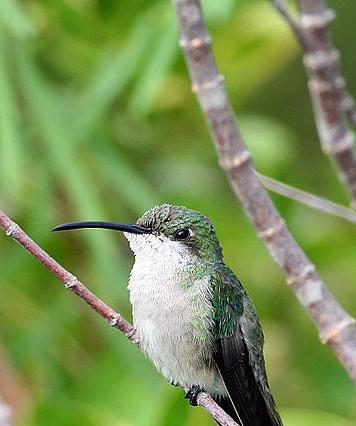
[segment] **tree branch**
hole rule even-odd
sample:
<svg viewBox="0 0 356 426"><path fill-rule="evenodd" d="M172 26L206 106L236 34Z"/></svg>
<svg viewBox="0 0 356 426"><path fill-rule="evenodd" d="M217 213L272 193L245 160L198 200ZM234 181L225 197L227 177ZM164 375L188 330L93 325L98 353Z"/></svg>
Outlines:
<svg viewBox="0 0 356 426"><path fill-rule="evenodd" d="M5 231L6 235L12 238L43 264L50 272L63 282L65 287L78 296L83 300L94 310L101 316L109 322L109 324L119 330L134 343L138 343L133 326L124 318L96 296L89 290L72 274L65 269L51 257L38 245L15 223L0 209L0 227Z"/></svg>
<svg viewBox="0 0 356 426"><path fill-rule="evenodd" d="M351 378L356 381L356 321L341 307L327 288L313 265L296 242L261 184L252 163L251 156L244 143L236 124L234 115L226 94L223 77L219 74L211 48L211 40L205 25L199 0L173 0L177 15L181 36L180 41L192 82L192 90L196 95L212 133L221 166L225 169L231 185L243 205L259 236L265 243L270 253L282 270L290 287L294 292L300 302L312 317L318 329L321 341L328 344L333 350Z"/></svg>
<svg viewBox="0 0 356 426"><path fill-rule="evenodd" d="M218 422L220 426L239 426L220 406L216 403L210 395L204 392L200 392L198 396L197 401L198 405L206 409L214 419Z"/></svg>
<svg viewBox="0 0 356 426"><path fill-rule="evenodd" d="M140 345L134 327L123 317L94 294L81 282L75 276L65 269L38 245L15 223L0 209L0 227L4 230L6 235L10 237L17 242L38 260L55 276L64 283L64 287L81 298L85 302L97 313L102 317L108 321L110 325L120 331L133 343L139 347ZM221 426L239 426L207 393L201 392L197 398L197 403L208 411L215 420L219 422Z"/></svg>
<svg viewBox="0 0 356 426"><path fill-rule="evenodd" d="M333 46L328 30L328 25L335 17L334 12L326 7L324 0L298 0L299 10L299 20L295 21L283 0L270 0L288 24L298 39L304 52L304 63L309 79L308 85L313 107L319 137L323 151L333 159L340 173L340 178L345 184L349 192L354 206L356 207L356 164L355 135L348 127L348 119L356 127L356 114L355 103L346 88L346 84L339 71L339 62L340 54Z"/></svg>

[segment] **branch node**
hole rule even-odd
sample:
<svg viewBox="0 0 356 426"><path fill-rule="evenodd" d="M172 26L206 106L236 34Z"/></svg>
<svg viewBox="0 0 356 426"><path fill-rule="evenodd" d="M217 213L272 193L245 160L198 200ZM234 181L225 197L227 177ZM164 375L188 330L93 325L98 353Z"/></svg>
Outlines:
<svg viewBox="0 0 356 426"><path fill-rule="evenodd" d="M209 46L213 43L211 39L208 35L204 37L196 37L190 40L181 38L179 42L180 47L185 50L190 49L195 49L207 46Z"/></svg>
<svg viewBox="0 0 356 426"><path fill-rule="evenodd" d="M217 75L217 77L209 81L199 84L193 84L191 87L191 89L193 93L197 93L201 91L207 91L213 89L219 85L220 84L224 82L224 77L221 75Z"/></svg>
<svg viewBox="0 0 356 426"><path fill-rule="evenodd" d="M335 328L333 328L324 333L320 333L319 338L320 336L320 339L323 344L327 344L328 342L334 338L343 331L347 327L355 325L356 322L354 318L348 317L348 318L342 321L337 323Z"/></svg>
<svg viewBox="0 0 356 426"><path fill-rule="evenodd" d="M334 49L327 50L329 51L323 50L319 50L306 53L303 60L305 67L309 70L314 73L322 70L327 69L337 64L340 58L340 54L338 50Z"/></svg>
<svg viewBox="0 0 356 426"><path fill-rule="evenodd" d="M332 142L332 143L329 142L323 145L323 151L328 154L341 154L352 149L354 145L355 141L354 136L352 132L349 131L345 133L345 134L341 139L336 142Z"/></svg>
<svg viewBox="0 0 356 426"><path fill-rule="evenodd" d="M267 228L266 229L259 232L258 231L258 236L263 240L265 241L270 240L277 234L283 230L285 226L285 223L283 219L280 219L276 224Z"/></svg>
<svg viewBox="0 0 356 426"><path fill-rule="evenodd" d="M11 221L11 226L5 230L5 234L10 237L12 237L14 233L20 229L18 225L16 223L12 222Z"/></svg>
<svg viewBox="0 0 356 426"><path fill-rule="evenodd" d="M321 78L311 78L308 82L308 86L310 90L319 94L324 94L336 89L337 90L344 90L346 86L345 79L339 76L332 81L333 82L319 79Z"/></svg>
<svg viewBox="0 0 356 426"><path fill-rule="evenodd" d="M111 319L109 321L109 325L113 327L115 327L117 324L121 317L122 316L118 314L114 314L116 315L113 315Z"/></svg>
<svg viewBox="0 0 356 426"><path fill-rule="evenodd" d="M251 159L251 155L249 151L248 150L244 150L237 155L233 157L226 157L219 159L219 163L225 170L230 171L233 169L238 169L249 163Z"/></svg>
<svg viewBox="0 0 356 426"><path fill-rule="evenodd" d="M299 285L305 281L308 277L316 272L316 269L314 265L310 264L307 264L297 275L293 275L287 278L287 282L288 286L293 287L297 285Z"/></svg>
<svg viewBox="0 0 356 426"><path fill-rule="evenodd" d="M353 99L350 95L345 95L342 100L341 103L341 107L343 111L351 111L355 107L355 103Z"/></svg>
<svg viewBox="0 0 356 426"><path fill-rule="evenodd" d="M304 30L308 31L312 30L316 30L324 28L332 22L336 18L336 14L334 10L330 9L327 9L323 11L318 13L302 13L300 16L300 25Z"/></svg>
<svg viewBox="0 0 356 426"><path fill-rule="evenodd" d="M65 288L70 290L71 289L76 286L79 282L78 278L73 275L69 280L65 281L64 286Z"/></svg>
<svg viewBox="0 0 356 426"><path fill-rule="evenodd" d="M133 328L131 330L125 333L124 333L126 337L130 340L135 344L139 346L140 341L136 330L137 329Z"/></svg>

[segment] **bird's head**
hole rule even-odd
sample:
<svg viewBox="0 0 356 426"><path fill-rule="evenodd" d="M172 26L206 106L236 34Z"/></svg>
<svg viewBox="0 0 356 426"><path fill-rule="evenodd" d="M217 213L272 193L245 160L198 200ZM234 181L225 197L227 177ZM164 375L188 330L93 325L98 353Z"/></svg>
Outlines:
<svg viewBox="0 0 356 426"><path fill-rule="evenodd" d="M222 259L222 251L212 223L209 219L201 213L183 206L174 206L167 203L149 210L140 217L135 224L130 224L118 222L75 222L63 224L52 229L56 231L85 228L98 228L111 229L123 231L125 236L128 240L131 248L136 256L160 256L162 253L182 256L187 255L195 256L209 260L218 260Z"/></svg>

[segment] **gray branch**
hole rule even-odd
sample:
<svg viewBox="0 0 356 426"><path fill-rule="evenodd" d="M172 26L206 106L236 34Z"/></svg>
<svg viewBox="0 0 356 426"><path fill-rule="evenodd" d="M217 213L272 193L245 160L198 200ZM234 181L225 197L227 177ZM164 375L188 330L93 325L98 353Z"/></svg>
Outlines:
<svg viewBox="0 0 356 426"><path fill-rule="evenodd" d="M347 90L345 81L339 71L340 54L333 46L328 30L328 26L335 16L332 10L327 8L324 0L298 0L299 10L299 18L294 18L283 0L270 0L282 16L295 34L304 52L304 65L309 78L308 85L313 107L315 119L319 137L323 151L332 158L339 171L341 179L350 193L352 203L356 208L356 163L355 136L348 126L348 120L356 127L356 114L355 103Z"/></svg>
<svg viewBox="0 0 356 426"><path fill-rule="evenodd" d="M352 209L333 202L329 200L304 191L297 188L275 180L267 176L258 173L259 178L264 186L269 190L313 208L325 213L342 218L353 223L356 223L356 211Z"/></svg>
<svg viewBox="0 0 356 426"><path fill-rule="evenodd" d="M351 378L356 381L356 322L339 304L323 282L315 267L306 256L292 236L261 183L252 164L251 156L244 143L238 129L234 115L226 94L223 77L219 74L211 48L211 40L205 25L199 0L173 0L176 11L181 36L180 41L192 82L192 90L196 94L201 108L210 128L218 154L220 164L226 172L232 187L245 209L259 236L285 275L288 285L294 292L299 301L309 313L318 328L320 339L331 347Z"/></svg>

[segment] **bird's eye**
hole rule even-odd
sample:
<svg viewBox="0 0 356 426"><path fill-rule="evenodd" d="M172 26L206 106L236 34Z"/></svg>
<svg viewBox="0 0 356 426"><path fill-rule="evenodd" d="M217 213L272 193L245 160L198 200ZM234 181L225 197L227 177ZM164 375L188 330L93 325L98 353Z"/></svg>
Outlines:
<svg viewBox="0 0 356 426"><path fill-rule="evenodd" d="M184 229L180 229L178 230L173 234L175 239L178 240L182 241L186 240L190 237L191 233L189 229L185 228Z"/></svg>

